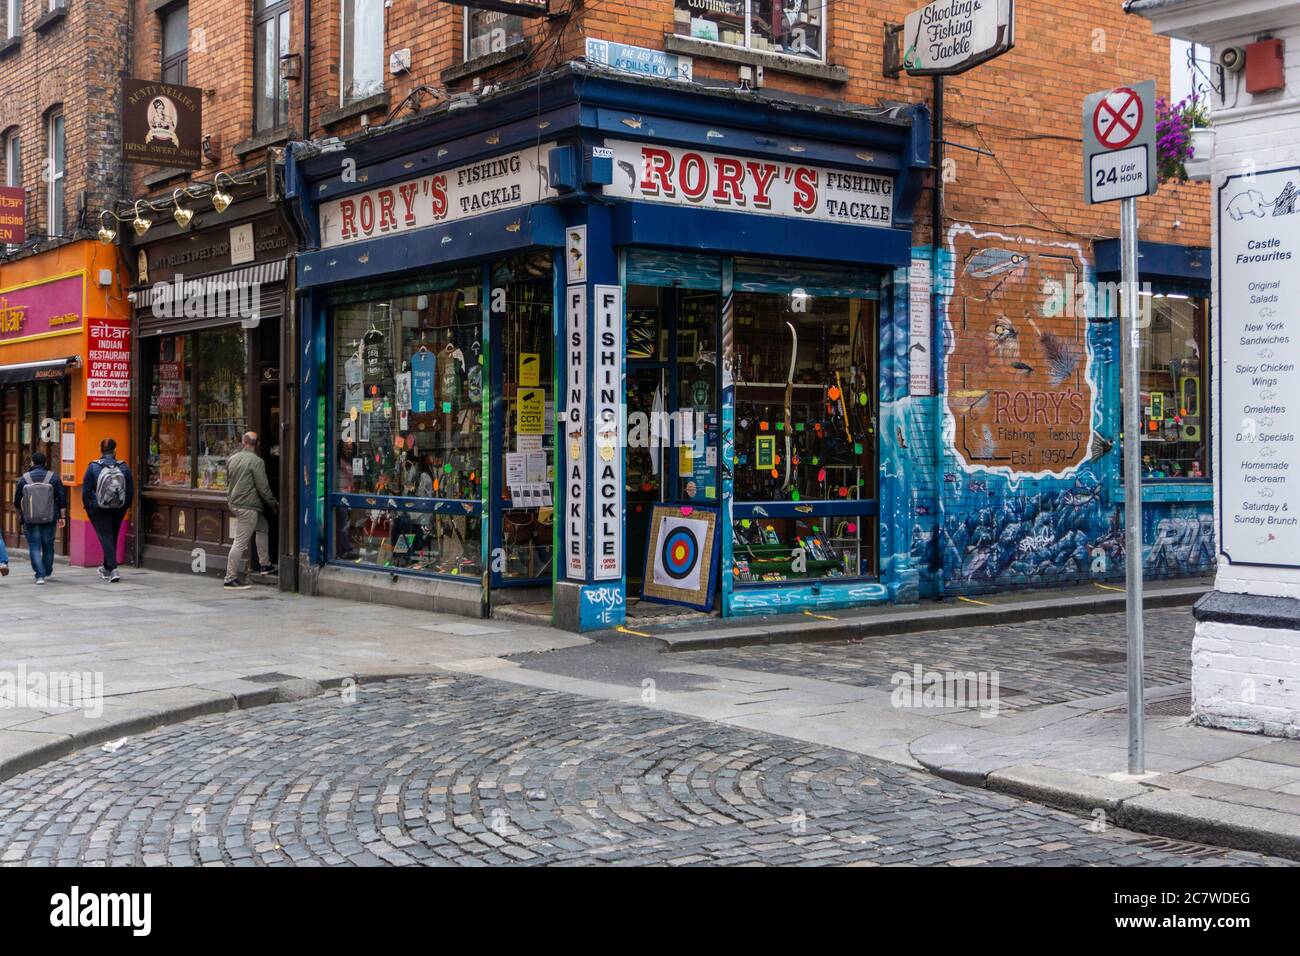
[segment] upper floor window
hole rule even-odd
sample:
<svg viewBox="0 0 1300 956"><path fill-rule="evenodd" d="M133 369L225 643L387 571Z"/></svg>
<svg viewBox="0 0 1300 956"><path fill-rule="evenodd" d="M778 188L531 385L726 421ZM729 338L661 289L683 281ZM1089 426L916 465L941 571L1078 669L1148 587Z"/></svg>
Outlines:
<svg viewBox="0 0 1300 956"><path fill-rule="evenodd" d="M65 127L64 116L61 110L55 110L50 113L47 119L47 128L49 181L48 200L48 225L47 234L52 237L63 236L65 225L65 178L66 172Z"/></svg>
<svg viewBox="0 0 1300 956"><path fill-rule="evenodd" d="M4 185L10 187L22 186L21 144L19 131L15 128L4 137L4 156L5 166Z"/></svg>
<svg viewBox="0 0 1300 956"><path fill-rule="evenodd" d="M261 132L288 124L288 83L281 75L279 62L281 57L289 53L290 15L290 0L254 0L254 77L255 83L254 100L254 132Z"/></svg>
<svg viewBox="0 0 1300 956"><path fill-rule="evenodd" d="M161 80L165 83L184 85L188 79L188 3L180 3L161 13Z"/></svg>
<svg viewBox="0 0 1300 956"><path fill-rule="evenodd" d="M828 0L675 0L675 30L678 35L761 51L817 59L825 57L825 8Z"/></svg>
<svg viewBox="0 0 1300 956"><path fill-rule="evenodd" d="M467 61L507 49L511 45L522 42L524 38L524 19L519 15L467 7L465 11L465 39L464 60Z"/></svg>
<svg viewBox="0 0 1300 956"><path fill-rule="evenodd" d="M384 0L342 0L341 85L341 104L346 105L380 93L383 89L384 65Z"/></svg>
<svg viewBox="0 0 1300 956"><path fill-rule="evenodd" d="M22 0L4 0L5 14L5 35L6 39L18 36L21 31L21 22Z"/></svg>

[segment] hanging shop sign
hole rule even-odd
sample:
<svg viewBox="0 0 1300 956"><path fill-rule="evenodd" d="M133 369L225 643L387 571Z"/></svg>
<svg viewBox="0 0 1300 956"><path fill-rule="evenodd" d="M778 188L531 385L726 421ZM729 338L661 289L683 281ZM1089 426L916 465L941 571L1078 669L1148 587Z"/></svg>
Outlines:
<svg viewBox="0 0 1300 956"><path fill-rule="evenodd" d="M11 187L0 187L0 243L11 244L19 244L25 241L25 220L26 216L25 189L19 185Z"/></svg>
<svg viewBox="0 0 1300 956"><path fill-rule="evenodd" d="M565 575L570 580L585 581L587 568L586 551L587 478L585 423L587 400L586 330L587 308L586 286L577 284L566 290L565 375L565 406L561 420L560 440L563 444L565 511Z"/></svg>
<svg viewBox="0 0 1300 956"><path fill-rule="evenodd" d="M557 194L548 184L544 158L555 143L547 143L320 204L319 217L322 249L461 220L526 205Z"/></svg>
<svg viewBox="0 0 1300 956"><path fill-rule="evenodd" d="M1230 177L1219 191L1219 379L1221 391L1218 464L1220 536L1223 551L1232 563L1300 567L1300 402L1293 387L1300 364L1300 321L1292 305L1300 294L1296 263L1300 261L1300 166Z"/></svg>
<svg viewBox="0 0 1300 956"><path fill-rule="evenodd" d="M623 457L620 440L620 426L624 396L622 376L623 342L623 303L621 286L596 284L593 288L594 301L595 359L592 395L595 427L595 502L597 514L593 538L595 559L594 578L598 580L620 579L622 575L622 530L624 521L620 500L623 484Z"/></svg>
<svg viewBox="0 0 1300 956"><path fill-rule="evenodd" d="M88 346L85 366L86 396L86 411L130 411L131 381L131 319L115 317L92 319L88 328Z"/></svg>
<svg viewBox="0 0 1300 956"><path fill-rule="evenodd" d="M201 88L126 78L122 82L122 124L123 158L129 162L173 168L196 170L202 166L202 92Z"/></svg>
<svg viewBox="0 0 1300 956"><path fill-rule="evenodd" d="M617 71L650 78L693 82L693 60L689 57L617 42L588 37L586 41L585 58L589 62L606 66Z"/></svg>
<svg viewBox="0 0 1300 956"><path fill-rule="evenodd" d="M1096 93L1085 98L1082 119L1084 192L1089 203L1094 204L1154 194L1159 186L1156 171L1156 87L1154 79Z"/></svg>
<svg viewBox="0 0 1300 956"><path fill-rule="evenodd" d="M85 280L83 272L71 275L0 290L0 344L47 338L77 332L83 327Z"/></svg>
<svg viewBox="0 0 1300 956"><path fill-rule="evenodd" d="M614 153L614 183L604 187L604 196L711 209L797 217L858 226L892 227L893 181L890 177L865 171L842 170L712 153L688 149L623 141L608 141Z"/></svg>
<svg viewBox="0 0 1300 956"><path fill-rule="evenodd" d="M1014 0L936 0L906 16L903 28L902 66L910 75L957 75L1007 52L1014 47Z"/></svg>
<svg viewBox="0 0 1300 956"><path fill-rule="evenodd" d="M646 561L648 572L643 588L643 599L656 602L683 605L705 611L712 610L713 603L717 544L717 513L715 509L656 505L652 511Z"/></svg>
<svg viewBox="0 0 1300 956"><path fill-rule="evenodd" d="M480 10L487 10L527 17L544 17L550 14L549 0L443 0L443 2L456 6L465 6Z"/></svg>

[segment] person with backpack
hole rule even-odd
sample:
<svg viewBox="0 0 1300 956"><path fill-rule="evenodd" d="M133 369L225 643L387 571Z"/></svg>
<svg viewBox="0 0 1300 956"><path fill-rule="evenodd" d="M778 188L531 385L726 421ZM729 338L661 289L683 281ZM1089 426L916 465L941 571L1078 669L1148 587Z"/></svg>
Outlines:
<svg viewBox="0 0 1300 956"><path fill-rule="evenodd" d="M82 487L83 504L99 541L103 555L103 562L99 569L99 577L116 584L120 579L117 563L117 547L121 526L134 498L134 482L130 469L116 458L116 441L112 438L105 438L100 443L101 458L89 464L84 476Z"/></svg>
<svg viewBox="0 0 1300 956"><path fill-rule="evenodd" d="M3 536L3 532L0 530L0 577L7 576L9 572L7 548Z"/></svg>
<svg viewBox="0 0 1300 956"><path fill-rule="evenodd" d="M36 585L43 585L53 572L55 529L66 526L67 494L59 476L47 469L47 457L41 451L31 454L31 467L19 480L15 490L14 505L20 516L28 542L29 556L34 573Z"/></svg>

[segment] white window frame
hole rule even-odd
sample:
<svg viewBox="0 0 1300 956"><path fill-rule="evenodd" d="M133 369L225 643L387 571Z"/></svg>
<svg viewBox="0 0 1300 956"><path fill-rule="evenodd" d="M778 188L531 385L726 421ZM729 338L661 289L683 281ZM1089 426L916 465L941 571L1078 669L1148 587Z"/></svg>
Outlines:
<svg viewBox="0 0 1300 956"><path fill-rule="evenodd" d="M5 186L10 187L18 187L22 186L21 177L21 132L16 128L4 137L5 175ZM17 156L15 156L15 147L17 147Z"/></svg>
<svg viewBox="0 0 1300 956"><path fill-rule="evenodd" d="M66 225L66 167L67 163L66 134L66 119L62 107L50 112L46 118L46 130L47 160L49 172L49 182L47 188L47 236L62 236ZM62 126L63 134L63 168L56 168L55 133L59 120L63 120ZM55 196L59 184L63 184L64 190L63 200L56 203ZM56 210L59 219L57 231L55 219Z"/></svg>
<svg viewBox="0 0 1300 956"><path fill-rule="evenodd" d="M21 34L21 22L22 0L6 0L6 39L11 39Z"/></svg>
<svg viewBox="0 0 1300 956"><path fill-rule="evenodd" d="M815 57L769 50L756 49L752 45L752 20L754 15L753 0L745 0L745 35L743 44L734 44L691 36L689 32L685 34L674 34L698 43L715 45L728 50L744 50L786 59L800 63L825 63L827 58L827 45L829 30L828 14L833 4L843 0L809 0L809 4L821 3L821 24L819 51ZM674 0L674 11L676 8L676 0Z"/></svg>
<svg viewBox="0 0 1300 956"><path fill-rule="evenodd" d="M367 94L367 96L351 99L347 98L347 59L349 51L348 39L344 30L346 0L339 0L340 25L340 42L339 77L340 85L339 100L340 106L347 106L373 95L383 92L386 87L385 78L387 55L387 2L379 5L385 22L381 27L381 41L380 70L379 74L380 86L378 91ZM355 31L352 37L355 45ZM354 4L362 0L353 0Z"/></svg>

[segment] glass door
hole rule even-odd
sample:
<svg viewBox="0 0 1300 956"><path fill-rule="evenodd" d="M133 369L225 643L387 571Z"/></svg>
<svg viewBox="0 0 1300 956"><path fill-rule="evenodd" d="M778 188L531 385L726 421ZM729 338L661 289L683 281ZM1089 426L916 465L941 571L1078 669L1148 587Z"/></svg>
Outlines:
<svg viewBox="0 0 1300 956"><path fill-rule="evenodd" d="M555 460L553 354L554 275L551 253L520 255L493 265L489 285L491 323L491 389L492 587L551 584L554 555L554 474Z"/></svg>

